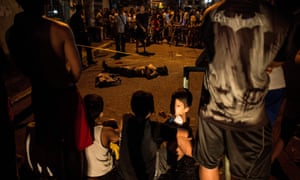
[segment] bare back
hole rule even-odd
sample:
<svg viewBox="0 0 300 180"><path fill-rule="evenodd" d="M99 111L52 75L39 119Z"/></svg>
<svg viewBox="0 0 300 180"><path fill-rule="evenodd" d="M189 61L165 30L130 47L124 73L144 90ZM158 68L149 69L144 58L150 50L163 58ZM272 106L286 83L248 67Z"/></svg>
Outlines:
<svg viewBox="0 0 300 180"><path fill-rule="evenodd" d="M12 55L16 61L17 64L26 75L28 75L32 82L32 85L54 88L64 88L69 86L79 79L81 71L80 61L72 32L67 24L43 17L29 18L22 14L17 15L13 26L9 31L8 36L8 45Z"/></svg>

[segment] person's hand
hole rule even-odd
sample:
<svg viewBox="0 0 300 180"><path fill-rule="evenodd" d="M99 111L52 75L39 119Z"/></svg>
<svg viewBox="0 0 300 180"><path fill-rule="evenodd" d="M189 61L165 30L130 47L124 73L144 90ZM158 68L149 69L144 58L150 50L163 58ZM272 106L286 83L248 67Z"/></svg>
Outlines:
<svg viewBox="0 0 300 180"><path fill-rule="evenodd" d="M184 152L178 147L176 148L177 160L179 160L184 156Z"/></svg>
<svg viewBox="0 0 300 180"><path fill-rule="evenodd" d="M173 116L169 113L163 112L165 111L160 111L159 114L159 116L163 118L164 119L168 119L172 117Z"/></svg>
<svg viewBox="0 0 300 180"><path fill-rule="evenodd" d="M66 68L67 72L71 72L71 65L69 61L67 61L66 64Z"/></svg>
<svg viewBox="0 0 300 180"><path fill-rule="evenodd" d="M271 73L273 69L273 67L272 66L268 66L266 69L267 74L268 73Z"/></svg>
<svg viewBox="0 0 300 180"><path fill-rule="evenodd" d="M284 62L280 62L274 61L270 63L266 69L267 72L270 73L272 72L273 68L278 67L284 64Z"/></svg>

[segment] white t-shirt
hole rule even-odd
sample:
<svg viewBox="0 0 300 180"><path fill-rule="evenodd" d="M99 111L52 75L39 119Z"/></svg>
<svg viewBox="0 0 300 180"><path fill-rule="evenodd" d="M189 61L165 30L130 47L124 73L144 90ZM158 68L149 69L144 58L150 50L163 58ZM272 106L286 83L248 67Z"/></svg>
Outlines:
<svg viewBox="0 0 300 180"><path fill-rule="evenodd" d="M273 68L272 72L270 74L269 72L270 81L269 86L269 90L271 90L285 88L286 86L284 75L284 72L282 66L278 66L280 67Z"/></svg>
<svg viewBox="0 0 300 180"><path fill-rule="evenodd" d="M101 140L101 136L103 125L99 125L94 127L94 139L95 137L93 144L86 148L85 151L86 158L87 162L87 176L90 177L95 177L102 176L106 174L112 170L114 166L113 163L113 158L110 152L109 153L109 148L104 147L102 144Z"/></svg>

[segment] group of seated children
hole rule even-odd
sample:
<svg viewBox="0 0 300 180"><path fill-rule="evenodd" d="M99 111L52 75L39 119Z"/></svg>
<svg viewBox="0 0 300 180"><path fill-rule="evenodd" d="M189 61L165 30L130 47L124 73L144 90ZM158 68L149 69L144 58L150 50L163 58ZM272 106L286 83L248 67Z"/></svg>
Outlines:
<svg viewBox="0 0 300 180"><path fill-rule="evenodd" d="M131 112L123 114L122 127L118 128L118 122L113 120L102 121L104 103L102 97L96 94L87 94L84 99L89 123L94 140L92 145L88 146L85 150L86 171L85 176L87 180L96 179L108 179L112 180L117 179L131 180L138 179L159 179L164 180L189 179L191 180L198 179L198 168L192 156L192 149L193 139L192 130L189 125L189 118L187 115L192 104L192 94L187 88L179 88L171 95L170 114L165 116L165 122L152 121L151 116L154 112L154 98L151 92L140 90L135 91L131 98Z"/></svg>

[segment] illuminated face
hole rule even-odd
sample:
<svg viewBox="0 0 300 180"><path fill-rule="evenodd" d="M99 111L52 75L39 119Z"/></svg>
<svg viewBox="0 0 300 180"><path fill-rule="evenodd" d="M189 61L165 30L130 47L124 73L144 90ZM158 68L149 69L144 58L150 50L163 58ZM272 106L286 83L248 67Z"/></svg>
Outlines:
<svg viewBox="0 0 300 180"><path fill-rule="evenodd" d="M175 102L175 116L179 116L178 115L182 116L188 111L188 107L185 107L184 103L178 99L176 99Z"/></svg>

